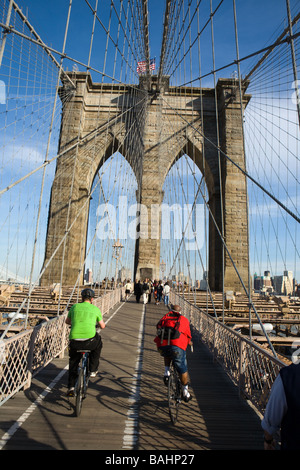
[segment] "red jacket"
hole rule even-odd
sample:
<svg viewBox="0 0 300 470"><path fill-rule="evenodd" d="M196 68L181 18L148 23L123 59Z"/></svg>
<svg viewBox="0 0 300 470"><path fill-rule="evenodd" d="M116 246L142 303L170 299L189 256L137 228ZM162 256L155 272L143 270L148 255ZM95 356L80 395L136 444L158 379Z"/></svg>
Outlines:
<svg viewBox="0 0 300 470"><path fill-rule="evenodd" d="M190 325L189 320L185 317L179 313L179 324L178 331L181 333L178 339L171 339L169 344L176 346L186 351L187 346L190 344L192 336L191 335ZM168 339L164 339L162 342L160 337L156 336L154 340L158 348L162 346L168 345ZM173 312L169 312L158 322L157 327L159 328L160 323L170 314L174 314Z"/></svg>

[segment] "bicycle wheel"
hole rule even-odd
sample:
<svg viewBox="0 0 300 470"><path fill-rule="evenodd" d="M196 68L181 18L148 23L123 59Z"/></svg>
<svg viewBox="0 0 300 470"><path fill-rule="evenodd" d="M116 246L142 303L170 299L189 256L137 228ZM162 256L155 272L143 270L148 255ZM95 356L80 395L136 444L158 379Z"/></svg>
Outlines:
<svg viewBox="0 0 300 470"><path fill-rule="evenodd" d="M168 398L169 414L172 422L174 425L177 421L180 402L180 394L178 393L180 388L180 384L178 384L179 379L178 378L177 373L173 370L172 369L168 382Z"/></svg>
<svg viewBox="0 0 300 470"><path fill-rule="evenodd" d="M75 389L76 400L75 405L75 410L76 416L79 416L81 412L82 406L82 401L84 397L84 373L83 368L80 368L79 374L78 376L77 385Z"/></svg>

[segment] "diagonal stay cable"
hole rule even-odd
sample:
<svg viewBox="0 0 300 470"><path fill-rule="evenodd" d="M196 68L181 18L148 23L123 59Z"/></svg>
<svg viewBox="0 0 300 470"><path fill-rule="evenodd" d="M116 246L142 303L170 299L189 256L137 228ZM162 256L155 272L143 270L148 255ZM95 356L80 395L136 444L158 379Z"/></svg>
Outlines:
<svg viewBox="0 0 300 470"><path fill-rule="evenodd" d="M193 124L189 123L187 119L186 119L163 98L164 101L168 107L172 109L173 112L180 116L182 120L183 120L197 133L209 143L218 150L219 150L221 154L237 168L249 179L265 193L272 199L288 213L292 217L300 224L300 218L298 217L291 211L280 201L271 193L266 189L257 181L228 156L225 152L220 149L217 149L217 146L206 136L198 129L193 126Z"/></svg>
<svg viewBox="0 0 300 470"><path fill-rule="evenodd" d="M123 115L130 112L141 103L145 100L144 96L138 103L132 106L126 110L122 113L112 118L105 123L100 125L98 128L94 129L87 134L78 141L71 145L67 148L50 159L46 161L41 165L30 172L21 178L0 191L0 196L35 173L51 163L56 160L83 143L88 139L93 138L95 134L99 133L109 127L115 124L115 121L121 119Z"/></svg>
<svg viewBox="0 0 300 470"><path fill-rule="evenodd" d="M46 52L49 51L54 53L58 55L64 59L68 59L76 64L81 66L88 70L90 70L103 76L115 82L121 83L121 81L91 66L89 66L85 63L74 58L53 48L53 47L49 46L22 33L11 26L7 28L4 23L0 22L0 26L5 32L6 30L10 33L13 33L29 41L42 47ZM129 85L133 88L138 88L134 85ZM131 69L133 68L129 66Z"/></svg>
<svg viewBox="0 0 300 470"><path fill-rule="evenodd" d="M235 60L207 73L190 80L187 82L180 85L182 87L212 75L214 73L216 73L231 67L239 62L240 63L258 55L269 50L269 49L273 49L276 46L282 45L288 43L291 39L295 39L299 37L300 36L300 32L293 34L292 38L290 36L278 42L276 42L259 50L252 53L239 59L240 60Z"/></svg>
<svg viewBox="0 0 300 470"><path fill-rule="evenodd" d="M253 302L252 302L250 293L247 289L239 273L238 269L235 264L230 252L227 246L224 238L220 230L214 217L211 209L201 188L201 184L199 184L193 205L194 205L199 193L200 193L212 219L214 225L216 229L224 247L236 272L236 273L247 296L249 301L249 305L253 310L261 327L263 332L274 355L277 359L277 355L272 344L266 331L259 315ZM183 242L183 236L180 241L176 256L177 257L179 253L180 247ZM189 217L190 219L191 214L190 212Z"/></svg>

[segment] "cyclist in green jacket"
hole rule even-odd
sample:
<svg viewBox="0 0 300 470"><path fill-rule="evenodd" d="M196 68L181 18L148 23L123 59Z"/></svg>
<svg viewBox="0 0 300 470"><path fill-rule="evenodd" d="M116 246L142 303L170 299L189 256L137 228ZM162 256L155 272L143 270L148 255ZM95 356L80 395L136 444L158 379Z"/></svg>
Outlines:
<svg viewBox="0 0 300 470"><path fill-rule="evenodd" d="M92 304L95 294L92 289L86 288L81 292L82 302L73 305L69 311L67 316L66 323L71 326L69 338L69 367L68 390L67 395L71 397L74 393L74 388L77 377L78 366L80 361L81 355L77 350L90 350L89 361L90 377L96 376L99 364L100 356L102 348L102 341L101 336L96 332L96 327L105 328L105 323L103 320L101 312L99 308Z"/></svg>

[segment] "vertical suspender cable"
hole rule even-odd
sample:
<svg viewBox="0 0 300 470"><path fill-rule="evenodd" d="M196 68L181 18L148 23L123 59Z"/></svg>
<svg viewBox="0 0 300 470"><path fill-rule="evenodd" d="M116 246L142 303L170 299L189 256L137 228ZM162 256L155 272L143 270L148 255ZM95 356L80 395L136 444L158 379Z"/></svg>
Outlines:
<svg viewBox="0 0 300 470"><path fill-rule="evenodd" d="M88 67L90 64L90 62L92 50L93 41L95 28L95 23L97 11L98 0L96 0L96 6L95 6L93 22L91 38L90 43L89 53L88 60ZM64 285L63 284L63 276L64 262L65 256L66 242L66 238L63 245L62 261L61 264L60 282L60 286ZM61 288L59 292L59 297L57 311L57 315L59 315L60 307L60 303L62 291ZM69 6L69 15L70 17L71 7L71 3ZM66 39L66 34L65 37L63 51L64 51ZM75 287L79 278L79 276L74 286ZM76 152L78 151L78 147L76 147ZM75 162L74 164L74 169L75 167ZM68 19L69 21L69 16ZM79 289L79 284L78 287Z"/></svg>
<svg viewBox="0 0 300 470"><path fill-rule="evenodd" d="M6 41L7 34L8 34L6 30L4 30L1 44L0 49L0 68L1 66L3 57ZM8 28L10 24L12 9L14 1L12 0L10 0L10 2L7 15L6 23L6 27Z"/></svg>
<svg viewBox="0 0 300 470"><path fill-rule="evenodd" d="M292 25L290 9L290 4L289 0L286 0L288 23L290 39L290 43L292 59L294 78L295 89L298 114L298 123L300 127L300 95L298 86L297 69L296 59L295 56L294 41L292 37L293 35L292 29Z"/></svg>
<svg viewBox="0 0 300 470"><path fill-rule="evenodd" d="M224 239L224 230L223 207L223 194L222 175L222 171L220 149L219 129L218 110L218 106L216 84L215 61L214 38L213 19L212 0L210 0L211 13L210 17L211 27L212 49L213 61L213 67L215 98L215 110L216 122L217 144L218 157L219 171L220 193L221 219L221 227L222 239ZM224 323L224 286L225 264L225 251L223 243L222 245L222 294L223 292L222 299L222 317Z"/></svg>
<svg viewBox="0 0 300 470"><path fill-rule="evenodd" d="M197 22L198 44L198 48L199 70L199 74L200 80L199 78L200 90L200 101L201 103L200 107L201 111L201 121L202 135L204 132L204 121L203 98L202 83L201 74L202 76L201 69L202 71L201 62L201 49L200 40L201 36L200 29L200 10L198 7L197 18ZM209 281L208 283L209 278L208 265L208 258L209 254L208 252L207 229L207 215L205 216L204 227L205 237L206 259L206 301L206 308L208 312ZM205 170L205 147L203 138L201 139L202 147L202 160L203 174L204 182L206 177ZM206 214L207 214L207 209L204 203ZM206 191L206 184L205 186L205 193ZM214 303L213 299L212 301L213 305Z"/></svg>
<svg viewBox="0 0 300 470"><path fill-rule="evenodd" d="M29 294L30 292L31 287L35 258L36 246L38 237L39 223L40 218L41 208L44 186L46 170L46 165L43 170L42 180L38 210L35 236L33 253L29 284ZM53 107L52 114L51 122L48 137L47 148L46 152L45 161L47 161L49 152L50 142L52 134L53 124L56 107L58 92L59 85L61 74L63 59L63 57L61 57L59 70L57 79L56 90ZM72 4L72 0L70 0L69 5L68 14L66 23L64 40L63 47L63 51L64 53L68 31L70 15ZM27 325L29 309L30 299L30 293L28 299L26 317L26 327Z"/></svg>
<svg viewBox="0 0 300 470"><path fill-rule="evenodd" d="M236 5L235 0L233 0L234 19L235 31L236 50L238 73L239 87L240 103L241 121L241 125L243 144L243 148L245 163L245 170L247 171L246 161L245 146L244 128L243 113L243 99L241 81L240 65L239 56L239 48L238 39L237 24ZM252 335L251 314L251 285L250 262L250 249L249 245L250 241L249 232L249 206L247 181L245 176L246 188L246 201L247 217L248 221L247 228L248 264L248 284L249 294L248 292L249 298L249 334L251 339Z"/></svg>

